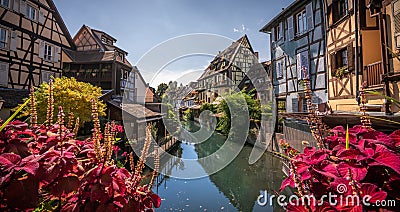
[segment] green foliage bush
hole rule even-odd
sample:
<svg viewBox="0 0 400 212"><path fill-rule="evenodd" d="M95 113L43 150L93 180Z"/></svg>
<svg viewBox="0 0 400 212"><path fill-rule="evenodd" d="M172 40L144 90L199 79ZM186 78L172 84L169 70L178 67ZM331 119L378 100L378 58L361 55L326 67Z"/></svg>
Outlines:
<svg viewBox="0 0 400 212"><path fill-rule="evenodd" d="M75 117L79 117L81 124L92 120L91 113L91 100L93 99L97 102L98 108L99 116L105 116L106 105L102 101L98 99L102 94L101 92L101 88L94 86L89 83L79 82L74 78L61 77L53 79L53 87L54 109L54 114L55 114L58 114L58 109L61 105L65 114L73 113ZM38 123L44 123L46 119L47 107L47 102L49 94L49 84L43 83L38 87L34 93L36 101L36 105L38 116ZM22 116L30 116L30 108L28 105L22 112ZM54 122L58 117L54 115L53 120Z"/></svg>

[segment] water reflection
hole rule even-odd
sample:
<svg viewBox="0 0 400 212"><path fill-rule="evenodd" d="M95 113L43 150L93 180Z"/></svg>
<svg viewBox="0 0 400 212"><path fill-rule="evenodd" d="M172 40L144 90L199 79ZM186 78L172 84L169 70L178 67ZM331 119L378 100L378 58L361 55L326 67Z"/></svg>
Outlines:
<svg viewBox="0 0 400 212"><path fill-rule="evenodd" d="M248 159L253 146L244 146L237 158L229 165L215 174L203 178L191 180L184 180L172 178L165 176L159 176L153 190L160 195L163 200L161 206L157 211L218 211L222 210L231 211L281 211L282 209L274 203L271 207L269 203L263 207L257 205L257 199L261 192L263 195L265 190L270 194L274 194L274 191L278 191L283 177L281 161L267 153L263 155L259 161L252 165L248 165ZM204 157L217 151L219 147L223 145L225 140L224 136L215 133L210 139L200 144L181 143L175 150L173 154L185 159L195 159ZM193 168L188 169L183 162L179 158L174 161L168 161L160 166L166 171L166 173L173 174L177 172L193 171ZM206 160L194 167L200 172L207 172L208 168L211 164L207 164Z"/></svg>

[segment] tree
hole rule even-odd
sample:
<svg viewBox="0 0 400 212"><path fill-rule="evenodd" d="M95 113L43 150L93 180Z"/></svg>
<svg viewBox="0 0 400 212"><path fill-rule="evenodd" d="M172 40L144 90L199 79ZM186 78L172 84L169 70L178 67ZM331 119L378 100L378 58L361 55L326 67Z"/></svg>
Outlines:
<svg viewBox="0 0 400 212"><path fill-rule="evenodd" d="M94 86L88 83L79 82L74 78L69 78L63 77L61 78L55 78L53 84L53 96L54 102L53 123L57 118L58 110L59 106L62 106L64 112L68 117L71 111L74 115L74 117L79 117L81 124L92 120L91 113L91 100L94 99L98 106L98 111L100 116L105 116L106 105L100 100L98 98L102 95L101 88ZM43 83L38 87L34 93L36 101L36 105L38 116L38 123L44 123L46 119L47 108L49 92L49 84ZM23 116L29 116L30 112L30 108L26 107L22 113Z"/></svg>
<svg viewBox="0 0 400 212"><path fill-rule="evenodd" d="M255 120L260 120L262 111L261 110L261 105L259 100L253 98L253 94L249 94L244 91L240 91L242 92L233 93L225 97L223 101L218 104L217 109L218 112L223 114L218 123L218 130L222 132L223 134L227 135L234 132L236 130L231 131L231 115L236 120L234 121L240 123L248 120L241 120L242 117L239 115L242 112L247 112L242 109L246 106L242 104L244 99L246 101L248 113L249 113L249 118ZM232 109L236 112L233 114L231 114L231 109ZM229 107L228 102L232 108ZM236 115L235 113L240 113Z"/></svg>
<svg viewBox="0 0 400 212"><path fill-rule="evenodd" d="M168 88L168 85L166 83L162 83L158 85L156 93L158 96L162 98L162 97Z"/></svg>

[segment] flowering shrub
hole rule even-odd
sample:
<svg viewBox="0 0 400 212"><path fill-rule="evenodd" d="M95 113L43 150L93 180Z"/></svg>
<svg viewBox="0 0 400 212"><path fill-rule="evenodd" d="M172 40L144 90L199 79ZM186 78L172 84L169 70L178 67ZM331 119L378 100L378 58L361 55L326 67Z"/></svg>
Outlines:
<svg viewBox="0 0 400 212"><path fill-rule="evenodd" d="M114 145L116 132L123 132L122 127L111 123L107 124L104 131L100 131L96 102L92 101L92 114L94 123L93 136L83 141L76 139L72 126L64 126L64 116L62 108L59 108L57 124L52 124L50 118L47 126L31 123L32 127L22 121L13 121L0 131L0 210L22 210L95 211L147 211L160 206L160 197L152 192L151 188L157 173L158 165L158 153L155 157L156 168L153 173L151 183L144 185L140 184L142 177L141 173L143 168L150 142L148 128L144 150L135 167L132 153L124 158L131 163L131 171L115 166L112 156L116 149ZM32 100L31 108L35 109L34 98ZM52 113L52 107L48 107L48 112ZM35 116L31 119L37 120Z"/></svg>

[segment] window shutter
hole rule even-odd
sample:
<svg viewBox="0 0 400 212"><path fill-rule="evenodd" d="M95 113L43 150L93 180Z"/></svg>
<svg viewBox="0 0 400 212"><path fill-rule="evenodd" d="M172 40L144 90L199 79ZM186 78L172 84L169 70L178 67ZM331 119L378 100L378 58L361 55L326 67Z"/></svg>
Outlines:
<svg viewBox="0 0 400 212"><path fill-rule="evenodd" d="M351 42L347 47L347 55L348 65L348 69L349 71L353 71L355 68L355 48L354 50L353 45Z"/></svg>
<svg viewBox="0 0 400 212"><path fill-rule="evenodd" d="M331 75L334 76L335 76L336 64L336 53L332 53L330 56L331 66Z"/></svg>
<svg viewBox="0 0 400 212"><path fill-rule="evenodd" d="M400 49L400 1L396 1L392 3L393 13L394 31L395 38L396 44L397 49Z"/></svg>
<svg viewBox="0 0 400 212"><path fill-rule="evenodd" d="M14 0L13 3L13 9L14 11L18 11L19 13L19 10L20 0Z"/></svg>
<svg viewBox="0 0 400 212"><path fill-rule="evenodd" d="M45 49L45 45L44 41L39 41L39 53L38 54L40 58L44 59Z"/></svg>
<svg viewBox="0 0 400 212"><path fill-rule="evenodd" d="M52 75L52 72L48 71L45 71L43 69L41 75L42 79L42 83L45 82L49 82L50 79Z"/></svg>
<svg viewBox="0 0 400 212"><path fill-rule="evenodd" d="M306 18L307 24L307 30L309 31L315 28L314 27L313 13L314 15L312 3L309 3L306 7L306 14L307 20Z"/></svg>
<svg viewBox="0 0 400 212"><path fill-rule="evenodd" d="M276 61L275 65L276 65L275 71L276 75L276 79L277 77L278 79L282 77L282 73L281 68L282 70L281 63L281 62Z"/></svg>
<svg viewBox="0 0 400 212"><path fill-rule="evenodd" d="M280 33L279 31L280 37L277 39L280 39L284 37L283 33L284 31L283 26L284 28L283 22L280 22L279 27Z"/></svg>
<svg viewBox="0 0 400 212"><path fill-rule="evenodd" d="M44 24L45 20L43 11L39 11L39 16L38 20L40 24Z"/></svg>
<svg viewBox="0 0 400 212"><path fill-rule="evenodd" d="M292 112L299 112L299 103L298 98L292 98Z"/></svg>
<svg viewBox="0 0 400 212"><path fill-rule="evenodd" d="M59 52L59 47L56 47L55 45L54 50L54 58L53 56L54 62L58 62L59 60L59 56L60 50Z"/></svg>
<svg viewBox="0 0 400 212"><path fill-rule="evenodd" d="M333 11L332 6L328 6L327 13L328 18L327 16L328 27L329 27L333 25Z"/></svg>
<svg viewBox="0 0 400 212"><path fill-rule="evenodd" d="M271 41L274 42L275 42L275 28L272 28L271 31Z"/></svg>
<svg viewBox="0 0 400 212"><path fill-rule="evenodd" d="M301 67L301 56L299 52L297 55L296 53L296 66L297 78L300 79L301 79L302 74L301 73L301 69L300 71Z"/></svg>
<svg viewBox="0 0 400 212"><path fill-rule="evenodd" d="M13 51L17 51L18 43L18 35L17 31L11 31L10 36L10 50Z"/></svg>
<svg viewBox="0 0 400 212"><path fill-rule="evenodd" d="M21 0L20 3L20 13L21 13L26 16L26 6L27 6L25 1L23 0Z"/></svg>
<svg viewBox="0 0 400 212"><path fill-rule="evenodd" d="M294 29L293 16L289 16L291 17L288 17L287 21L288 27L288 37L289 41L293 40L294 38Z"/></svg>
<svg viewBox="0 0 400 212"><path fill-rule="evenodd" d="M7 63L2 63L4 62L0 63L0 86L6 87L8 86L9 70L9 64Z"/></svg>

